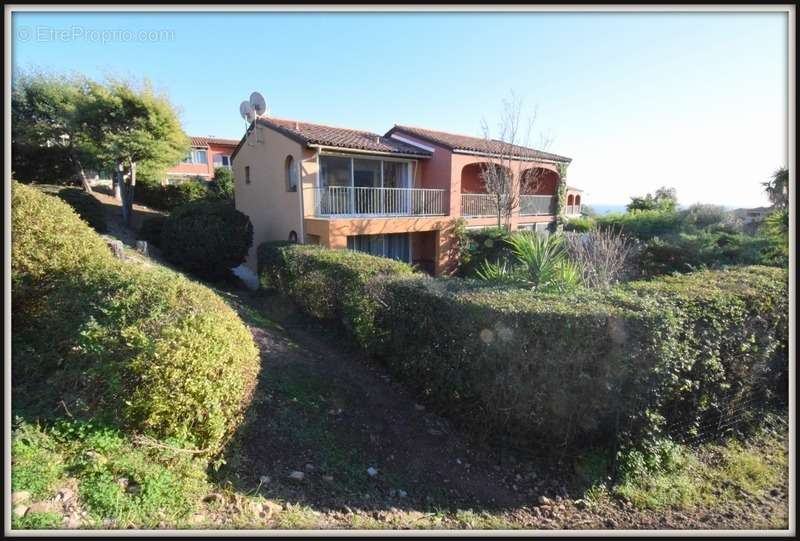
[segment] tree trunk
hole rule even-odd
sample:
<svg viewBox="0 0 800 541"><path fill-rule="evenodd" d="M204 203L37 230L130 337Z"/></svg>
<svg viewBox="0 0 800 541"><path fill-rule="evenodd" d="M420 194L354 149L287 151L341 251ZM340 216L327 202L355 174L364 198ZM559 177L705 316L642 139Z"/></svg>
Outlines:
<svg viewBox="0 0 800 541"><path fill-rule="evenodd" d="M121 191L120 174L118 170L115 170L112 175L112 182L113 196L117 201L121 201Z"/></svg>
<svg viewBox="0 0 800 541"><path fill-rule="evenodd" d="M122 210L124 223L129 226L131 225L132 213L132 209L136 180L136 162L130 161L129 164L129 169L128 182L125 182L122 187L123 198L122 203Z"/></svg>
<svg viewBox="0 0 800 541"><path fill-rule="evenodd" d="M93 193L93 190L89 182L84 169L82 165L79 162L78 166L82 184L84 190L88 193Z"/></svg>

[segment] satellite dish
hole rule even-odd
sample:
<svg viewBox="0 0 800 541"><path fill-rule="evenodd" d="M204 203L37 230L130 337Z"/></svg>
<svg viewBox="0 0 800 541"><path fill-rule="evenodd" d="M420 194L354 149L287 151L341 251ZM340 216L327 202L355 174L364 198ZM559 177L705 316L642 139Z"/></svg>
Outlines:
<svg viewBox="0 0 800 541"><path fill-rule="evenodd" d="M252 113L253 109L249 101L242 101L240 105L240 115L244 118L250 120L252 120L247 117Z"/></svg>
<svg viewBox="0 0 800 541"><path fill-rule="evenodd" d="M255 114L260 116L265 113L267 108L265 99L261 94L257 92L253 92L250 96L250 104L255 112Z"/></svg>

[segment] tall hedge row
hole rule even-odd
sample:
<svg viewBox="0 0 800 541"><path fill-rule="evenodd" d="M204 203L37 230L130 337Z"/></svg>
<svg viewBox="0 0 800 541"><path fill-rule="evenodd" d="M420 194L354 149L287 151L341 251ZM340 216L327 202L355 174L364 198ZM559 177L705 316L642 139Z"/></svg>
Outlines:
<svg viewBox="0 0 800 541"><path fill-rule="evenodd" d="M12 186L12 379L15 407L25 415L47 416L62 415L96 419L159 438L174 438L214 455L236 428L251 397L259 367L259 356L249 331L234 312L211 290L170 271L153 269L115 259L103 241L62 201L15 182Z"/></svg>
<svg viewBox="0 0 800 541"><path fill-rule="evenodd" d="M484 284L458 279L432 279L387 267L377 271L372 256L296 246L265 245L260 248L261 274L266 284L280 288L313 315L330 316L316 308L322 297L324 306L348 305L337 313L360 344L434 404L484 435L502 435L558 450L611 439L634 444L647 437L667 432L686 435L729 412L753 413L752 405L786 392L787 278L785 271L762 267L700 273L650 282L637 282L605 292L581 290L568 295L544 295L511 288L487 288ZM361 277L357 280L329 279L342 270L330 261L347 257L347 274Z"/></svg>

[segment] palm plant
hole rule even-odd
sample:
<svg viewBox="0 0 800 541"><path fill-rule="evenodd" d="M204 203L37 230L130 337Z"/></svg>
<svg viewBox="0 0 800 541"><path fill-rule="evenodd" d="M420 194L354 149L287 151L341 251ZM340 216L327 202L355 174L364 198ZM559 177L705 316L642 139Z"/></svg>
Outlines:
<svg viewBox="0 0 800 541"><path fill-rule="evenodd" d="M581 270L577 264L569 259L563 237L559 235L543 235L531 232L520 232L511 236L507 241L510 245L515 259L515 264L485 262L477 271L478 277L484 280L501 283L516 283L535 290L547 292L556 291L561 292L579 285L582 279Z"/></svg>

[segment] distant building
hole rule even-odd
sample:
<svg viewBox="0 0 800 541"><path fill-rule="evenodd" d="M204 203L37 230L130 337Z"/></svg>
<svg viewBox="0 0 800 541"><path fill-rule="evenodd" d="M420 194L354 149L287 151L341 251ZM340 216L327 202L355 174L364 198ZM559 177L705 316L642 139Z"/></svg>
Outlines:
<svg viewBox="0 0 800 541"><path fill-rule="evenodd" d="M758 207L754 208L742 208L731 210L732 215L741 223L744 231L750 234L755 233L759 226L770 212L773 210L773 207Z"/></svg>
<svg viewBox="0 0 800 541"><path fill-rule="evenodd" d="M163 183L168 184L178 183L190 177L199 177L209 181L214 177L214 168L221 167L231 168L231 155L239 142L238 140L227 139L212 137L190 136L192 149L182 162L166 171Z"/></svg>

